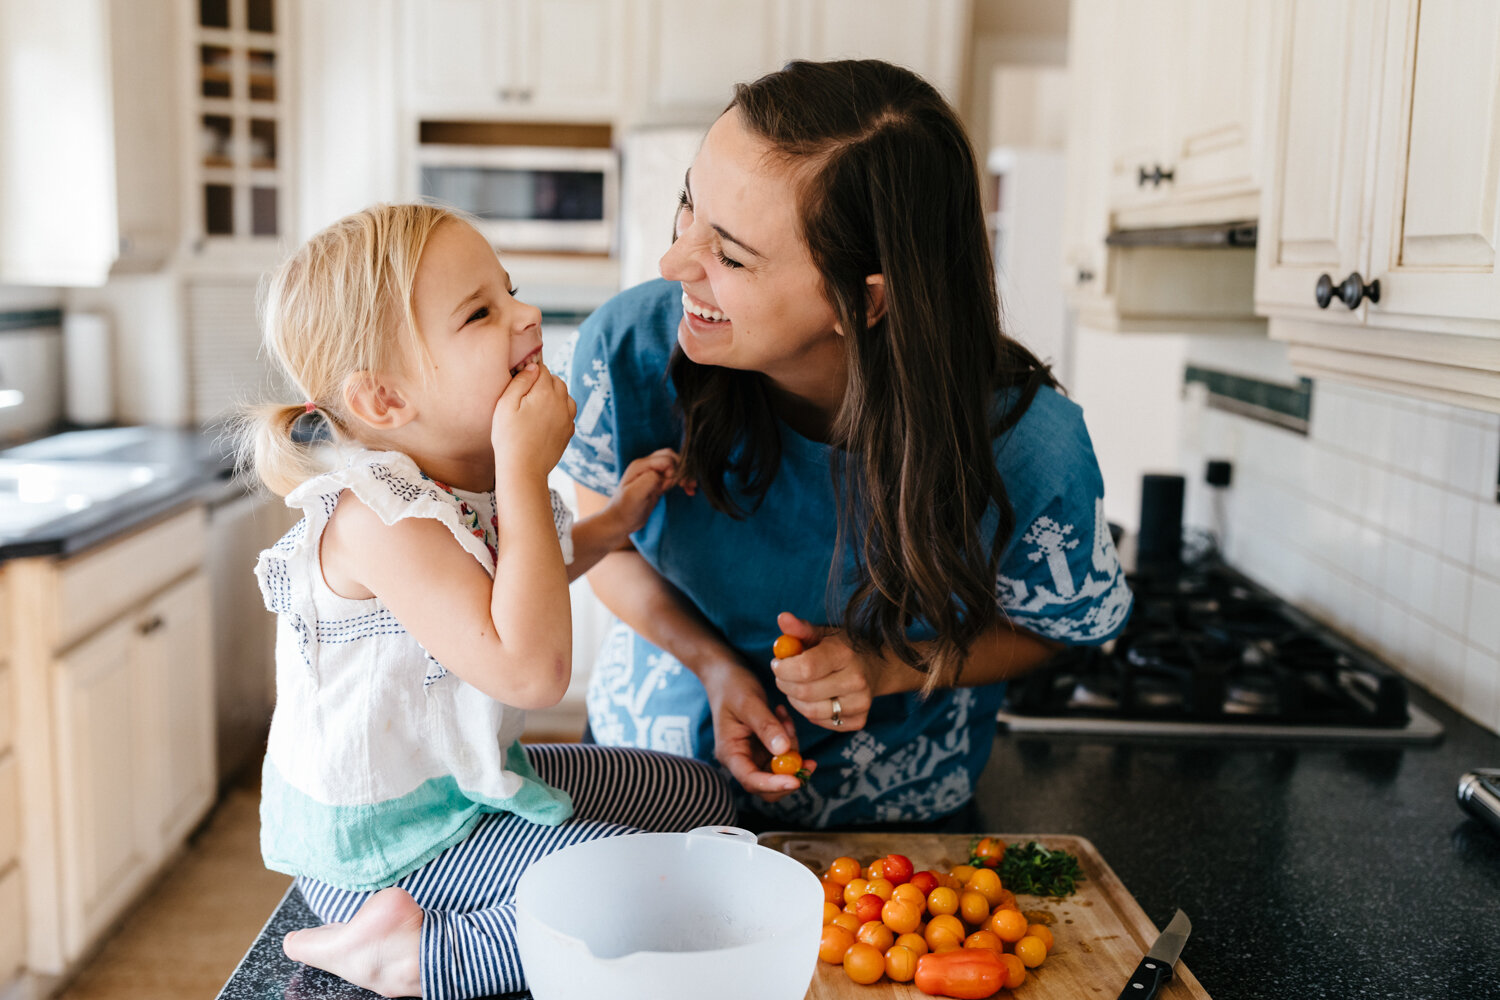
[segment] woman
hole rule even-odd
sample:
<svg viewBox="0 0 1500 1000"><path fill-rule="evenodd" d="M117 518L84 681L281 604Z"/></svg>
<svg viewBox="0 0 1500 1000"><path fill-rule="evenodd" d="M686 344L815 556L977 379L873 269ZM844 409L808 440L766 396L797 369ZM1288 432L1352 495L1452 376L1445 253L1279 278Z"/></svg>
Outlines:
<svg viewBox="0 0 1500 1000"><path fill-rule="evenodd" d="M1122 627L1131 599L1102 516L1102 483L1079 408L1060 395L1047 367L1001 331L974 156L958 118L932 87L909 72L878 61L798 62L745 86L709 131L686 177L673 245L660 261L664 279L619 294L581 326L569 386L579 404L576 433L561 466L578 482L581 513L602 507L628 460L668 445L681 451L683 490L670 493L626 550L609 555L589 575L598 597L619 617L597 660L588 698L592 735L603 744L648 747L718 761L774 822L810 826L937 820L966 804L990 751L1004 680L1039 664L1061 643L1102 643ZM767 771L769 755L797 748L816 762L806 783ZM772 663L771 645L781 631L803 639L807 651Z"/></svg>

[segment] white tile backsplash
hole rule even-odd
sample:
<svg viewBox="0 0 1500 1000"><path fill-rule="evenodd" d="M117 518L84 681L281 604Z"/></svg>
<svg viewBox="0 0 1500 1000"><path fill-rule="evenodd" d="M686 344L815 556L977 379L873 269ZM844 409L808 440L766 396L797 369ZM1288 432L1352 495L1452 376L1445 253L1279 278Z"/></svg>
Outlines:
<svg viewBox="0 0 1500 1000"><path fill-rule="evenodd" d="M1495 497L1500 454L1500 415L1420 401L1364 388L1319 382L1315 386L1309 435L1305 436L1205 407L1201 399L1188 399L1182 421L1182 466L1189 474L1188 519L1197 527L1211 527L1208 488L1200 481L1204 458L1226 458L1234 463L1234 481L1224 501L1224 546L1231 563L1383 656L1413 679L1479 722L1500 733L1500 506Z"/></svg>

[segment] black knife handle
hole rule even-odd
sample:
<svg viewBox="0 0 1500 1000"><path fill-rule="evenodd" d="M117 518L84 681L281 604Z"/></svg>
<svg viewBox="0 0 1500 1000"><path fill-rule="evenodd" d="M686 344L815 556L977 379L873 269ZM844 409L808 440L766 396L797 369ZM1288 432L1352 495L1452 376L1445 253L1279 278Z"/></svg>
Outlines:
<svg viewBox="0 0 1500 1000"><path fill-rule="evenodd" d="M1150 1000L1156 996L1162 985L1172 979L1172 968L1169 964L1154 958L1147 957L1142 960L1127 983L1117 1000Z"/></svg>

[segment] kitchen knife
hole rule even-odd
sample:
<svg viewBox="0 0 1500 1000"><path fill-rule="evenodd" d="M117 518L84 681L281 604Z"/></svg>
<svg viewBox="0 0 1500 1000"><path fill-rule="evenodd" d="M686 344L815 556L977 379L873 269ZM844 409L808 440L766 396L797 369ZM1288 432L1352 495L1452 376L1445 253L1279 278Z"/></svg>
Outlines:
<svg viewBox="0 0 1500 1000"><path fill-rule="evenodd" d="M1173 968L1191 931L1191 923L1187 916L1179 909L1132 974L1118 1000L1152 1000L1163 985L1173 977Z"/></svg>

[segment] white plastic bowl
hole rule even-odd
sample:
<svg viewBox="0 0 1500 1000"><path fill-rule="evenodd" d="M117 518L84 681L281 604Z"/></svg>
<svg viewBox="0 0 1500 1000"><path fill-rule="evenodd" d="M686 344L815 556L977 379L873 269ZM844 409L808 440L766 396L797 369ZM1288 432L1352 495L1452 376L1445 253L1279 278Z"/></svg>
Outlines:
<svg viewBox="0 0 1500 1000"><path fill-rule="evenodd" d="M704 1000L803 1000L815 969L820 938L823 895L816 875L794 859L757 845L754 834L734 827L702 827L684 834L636 834L581 843L553 853L530 866L519 881L516 894L518 944L528 986L537 1000Z"/></svg>

